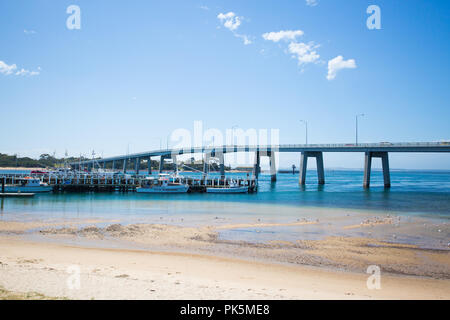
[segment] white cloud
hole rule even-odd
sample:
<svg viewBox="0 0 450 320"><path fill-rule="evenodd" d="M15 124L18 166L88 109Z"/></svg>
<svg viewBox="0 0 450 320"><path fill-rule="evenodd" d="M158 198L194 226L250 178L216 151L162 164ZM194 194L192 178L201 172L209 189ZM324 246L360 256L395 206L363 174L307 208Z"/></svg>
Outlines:
<svg viewBox="0 0 450 320"><path fill-rule="evenodd" d="M235 13L231 12L229 12L225 14L221 13L219 13L217 17L223 24L225 27L232 31L236 30L240 25L241 23L241 18L235 15Z"/></svg>
<svg viewBox="0 0 450 320"><path fill-rule="evenodd" d="M309 6L314 6L318 5L318 1L316 0L306 0L306 4Z"/></svg>
<svg viewBox="0 0 450 320"><path fill-rule="evenodd" d="M352 69L356 68L356 64L354 59L349 59L345 61L342 56L338 56L328 61L328 70L327 79L330 80L336 79L335 78L339 70L348 68Z"/></svg>
<svg viewBox="0 0 450 320"><path fill-rule="evenodd" d="M233 12L229 12L225 14L223 13L219 13L217 17L225 27L231 31L234 35L234 36L239 38L243 40L244 44L244 45L248 45L252 43L252 42L247 35L239 34L236 31L237 29L241 24L243 17L239 17Z"/></svg>
<svg viewBox="0 0 450 320"><path fill-rule="evenodd" d="M4 61L0 61L0 73L7 75L13 74L17 76L32 76L39 75L40 73L41 68L39 67L38 66L37 71L32 71L22 68L19 70L17 70L17 65L15 64L11 65L7 65Z"/></svg>
<svg viewBox="0 0 450 320"><path fill-rule="evenodd" d="M248 45L252 43L252 42L248 37L248 36L235 33L234 34L235 36L242 39L244 41L244 45Z"/></svg>
<svg viewBox="0 0 450 320"><path fill-rule="evenodd" d="M319 63L320 56L316 50L320 45L316 44L312 41L307 43L301 42L297 42L296 38L304 35L304 32L301 30L280 30L282 31L265 33L261 36L266 40L272 41L276 43L282 41L289 42L286 52L298 61L298 65L303 67L305 65L309 63Z"/></svg>
<svg viewBox="0 0 450 320"><path fill-rule="evenodd" d="M202 5L198 8L205 10L205 11L209 11L210 10L209 7Z"/></svg>
<svg viewBox="0 0 450 320"><path fill-rule="evenodd" d="M291 40L295 40L295 38L303 35L305 33L301 30L284 30L286 31L273 32L265 33L261 36L266 40L269 40L274 42L278 42L281 40L286 40L284 41Z"/></svg>
<svg viewBox="0 0 450 320"><path fill-rule="evenodd" d="M36 34L36 31L32 30L26 30L25 28L24 33L27 34Z"/></svg>
<svg viewBox="0 0 450 320"><path fill-rule="evenodd" d="M293 57L297 59L300 66L301 65L309 63L315 63L320 57L320 55L314 50L320 46L313 43L315 42L304 43L300 43L292 42L289 45L288 49L289 53L293 54Z"/></svg>
<svg viewBox="0 0 450 320"><path fill-rule="evenodd" d="M17 68L16 64L11 65L7 65L5 62L1 61L0 62L0 73L5 74L3 75L8 75L13 73Z"/></svg>
<svg viewBox="0 0 450 320"><path fill-rule="evenodd" d="M22 69L16 72L15 75L26 75L29 71L22 68Z"/></svg>
<svg viewBox="0 0 450 320"><path fill-rule="evenodd" d="M38 66L37 71L33 71L27 70L22 68L21 70L16 72L15 75L20 76L32 76L39 75L40 73L41 68L39 67Z"/></svg>

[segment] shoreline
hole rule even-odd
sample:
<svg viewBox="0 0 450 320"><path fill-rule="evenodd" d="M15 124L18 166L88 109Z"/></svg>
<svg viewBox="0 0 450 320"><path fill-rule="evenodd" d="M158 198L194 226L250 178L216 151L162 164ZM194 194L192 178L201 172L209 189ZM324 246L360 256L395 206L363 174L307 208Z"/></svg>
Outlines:
<svg viewBox="0 0 450 320"><path fill-rule="evenodd" d="M71 245L32 242L4 237L0 237L0 285L5 290L16 293L35 292L48 297L76 299L318 299L450 299L450 280L439 280L420 277L381 275L381 290L369 290L366 285L369 274L328 270L303 266L289 266L237 259L176 252L165 252L107 248L89 248ZM66 271L73 265L79 266L81 272L80 289L70 289L67 285L67 280L71 274Z"/></svg>
<svg viewBox="0 0 450 320"><path fill-rule="evenodd" d="M4 296L27 296L63 299L340 299L450 299L450 250L422 249L417 246L360 237L327 237L321 240L310 240L284 241L273 239L264 243L253 243L240 240L225 240L220 238L220 232L226 229L231 230L242 227L277 228L312 228L317 222L304 221L287 224L250 223L246 224L222 224L214 226L186 227L163 224L136 224L122 225L113 221L91 220L48 222L17 222L0 221L0 288ZM372 265L380 266L381 274L381 290L369 290L366 284L368 277L367 268ZM72 290L67 287L68 268L75 265L81 272L81 290ZM375 228L385 228L384 221L377 221Z"/></svg>

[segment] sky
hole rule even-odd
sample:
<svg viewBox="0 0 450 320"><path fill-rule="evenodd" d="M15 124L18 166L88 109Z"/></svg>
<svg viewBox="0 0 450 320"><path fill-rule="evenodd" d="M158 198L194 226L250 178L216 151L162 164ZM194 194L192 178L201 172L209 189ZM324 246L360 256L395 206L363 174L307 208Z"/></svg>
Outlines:
<svg viewBox="0 0 450 320"><path fill-rule="evenodd" d="M183 128L192 132L196 121L202 121L204 129L215 128L224 133L230 128L279 130L279 143L305 143L305 124L301 120L308 121L308 143L353 143L355 139L355 116L359 113L359 142L405 142L450 140L450 85L450 1L357 0L227 1L162 1L52 0L14 1L0 0L0 152L35 157L47 153L91 156L93 150L99 155L110 156L147 151L175 145L172 134ZM450 169L450 154L390 154L391 168L432 169ZM324 155L325 167L362 168L363 154L330 153ZM299 163L299 154L282 154L279 159L281 168ZM379 28L368 29L367 19L374 25L374 11L366 12L370 4L379 7ZM80 9L78 29L76 11L66 11L73 4Z"/></svg>

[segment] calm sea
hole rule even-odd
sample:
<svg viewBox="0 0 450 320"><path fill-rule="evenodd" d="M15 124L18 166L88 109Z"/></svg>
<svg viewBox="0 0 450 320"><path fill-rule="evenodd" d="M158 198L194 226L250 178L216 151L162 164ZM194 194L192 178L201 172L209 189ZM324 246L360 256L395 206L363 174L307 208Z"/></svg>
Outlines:
<svg viewBox="0 0 450 320"><path fill-rule="evenodd" d="M329 235L342 236L375 237L382 239L414 244L429 248L449 249L448 240L450 236L450 171L391 171L391 189L384 189L381 171L372 171L371 189L366 190L362 187L363 175L362 170L325 170L325 186L318 186L316 172L312 170L308 172L306 186L302 187L298 184L298 174L278 174L278 182L271 183L269 174L261 174L259 182L259 191L254 194L166 194L110 193L60 193L38 194L31 198L0 198L0 220L33 221L65 221L75 219L98 219L104 222L95 223L100 227L113 223L156 223L186 226L248 224L242 227L221 230L219 234L220 239L259 242L271 241L275 239L289 241L300 239L320 239ZM387 225L381 228L365 228L347 229L347 225L358 225L367 218L389 216L401 217L401 224ZM320 222L315 225L258 227L258 223L290 224L302 219Z"/></svg>
<svg viewBox="0 0 450 320"><path fill-rule="evenodd" d="M166 215L186 215L200 213L209 210L207 214L214 216L219 212L235 216L246 214L242 210L257 209L263 206L271 208L273 216L281 219L285 215L291 215L292 209L310 207L352 209L409 215L417 215L445 219L450 219L450 171L391 171L391 189L384 189L381 171L372 171L371 188L366 190L362 186L363 172L359 170L327 170L325 174L326 182L325 186L318 186L316 172L312 170L307 172L307 185L301 188L298 183L298 174L278 174L277 183L270 183L270 175L264 174L260 176L258 193L252 194L221 195L217 194L176 194L94 193L39 194L29 199L18 199L8 198L2 200L1 213L10 217L14 212L26 214L30 217L38 218L74 215L78 217L91 216L134 220L132 218Z"/></svg>

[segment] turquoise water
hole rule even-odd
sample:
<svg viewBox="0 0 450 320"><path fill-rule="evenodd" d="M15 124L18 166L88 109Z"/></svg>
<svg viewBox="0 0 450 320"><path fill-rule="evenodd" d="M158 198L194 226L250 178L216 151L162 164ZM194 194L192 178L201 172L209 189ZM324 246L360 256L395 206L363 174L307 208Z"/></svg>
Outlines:
<svg viewBox="0 0 450 320"><path fill-rule="evenodd" d="M316 172L312 170L307 173L307 185L301 188L298 183L298 174L278 174L278 182L270 183L270 176L264 173L260 177L258 194L178 194L92 193L38 194L34 198L22 199L6 198L2 200L0 209L3 219L22 216L30 219L49 218L73 218L94 217L116 219L124 219L131 222L138 220L170 216L201 221L202 217L214 217L219 213L231 217L242 218L246 216L253 216L255 212L262 212L277 219L289 218L298 208L336 208L420 216L446 219L450 219L450 171L391 171L392 188L388 189L383 188L382 172L373 170L371 188L366 190L362 186L363 172L358 170L327 170L325 174L326 182L325 186L317 186Z"/></svg>
<svg viewBox="0 0 450 320"><path fill-rule="evenodd" d="M37 194L32 198L0 198L0 220L61 222L66 221L91 221L101 227L114 223L153 223L185 226L220 225L224 226L247 224L242 226L220 229L219 239L255 242L265 242L274 240L295 241L299 239L322 239L327 236L347 236L368 237L418 245L426 248L450 249L450 171L391 171L391 189L384 189L381 171L372 171L371 189L362 188L363 174L362 170L329 170L325 172L326 182L325 186L318 186L316 173L312 170L307 173L307 185L301 188L298 183L298 174L279 174L277 183L271 183L269 174L261 174L259 182L259 192L252 194L208 194L204 193L182 194L169 194L107 193L61 193ZM401 221L375 228L346 228L376 217L400 217ZM291 224L304 220L317 222L311 225L296 226ZM264 227L258 226L261 222L270 225ZM243 174L230 174L235 177Z"/></svg>

